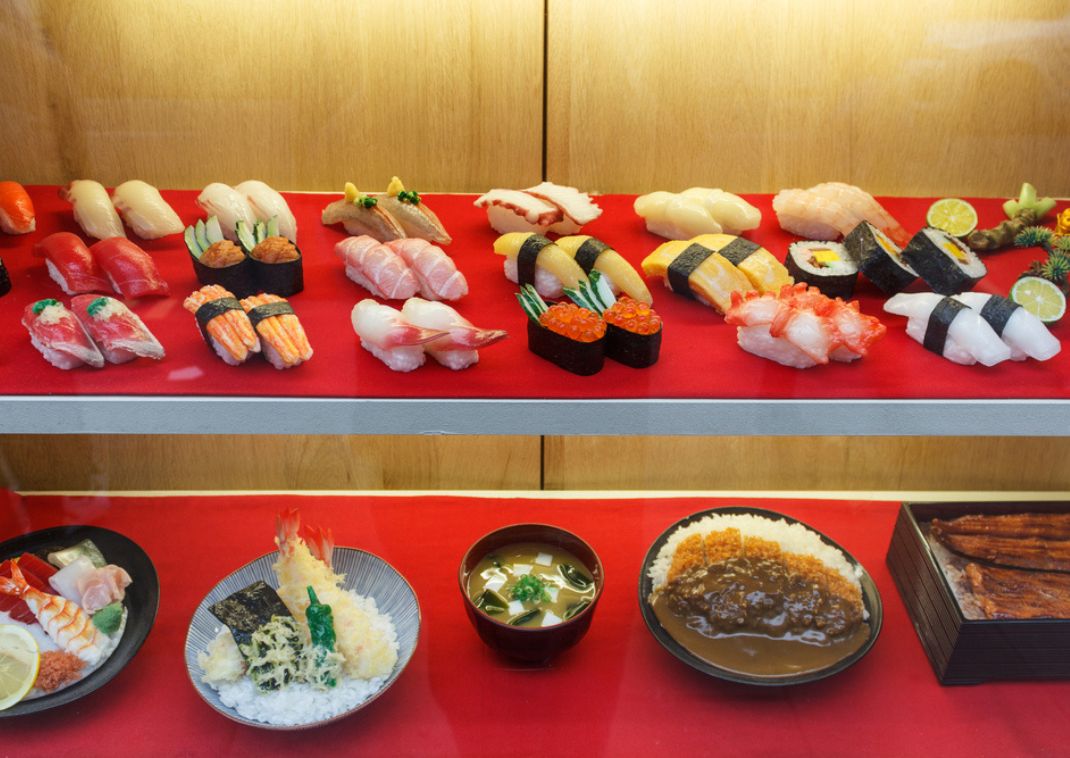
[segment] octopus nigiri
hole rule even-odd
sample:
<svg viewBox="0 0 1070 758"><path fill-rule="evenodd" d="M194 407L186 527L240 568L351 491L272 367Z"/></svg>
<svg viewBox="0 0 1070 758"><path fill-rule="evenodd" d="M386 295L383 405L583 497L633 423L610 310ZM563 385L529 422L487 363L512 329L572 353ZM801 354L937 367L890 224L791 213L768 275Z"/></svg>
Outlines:
<svg viewBox="0 0 1070 758"><path fill-rule="evenodd" d="M98 239L126 236L121 220L105 188L98 182L91 180L75 180L59 191L60 197L72 204L75 219L86 235Z"/></svg>
<svg viewBox="0 0 1070 758"><path fill-rule="evenodd" d="M402 257L385 245L368 235L349 237L337 243L335 247L335 254L345 262L345 272L348 278L362 286L374 295L388 299L406 299L416 294L420 287L418 279Z"/></svg>
<svg viewBox="0 0 1070 758"><path fill-rule="evenodd" d="M401 310L401 315L415 326L433 330L445 331L447 335L424 344L425 351L441 364L455 370L466 368L479 361L477 350L506 338L507 332L503 330L489 330L476 327L451 307L440 302L434 302L414 297L407 300Z"/></svg>
<svg viewBox="0 0 1070 758"><path fill-rule="evenodd" d="M42 299L25 307L21 322L29 333L33 346L38 349L48 362L57 367L66 370L87 365L97 368L104 367L104 357L88 335L76 316L56 299Z"/></svg>
<svg viewBox="0 0 1070 758"><path fill-rule="evenodd" d="M413 238L385 242L391 250L401 257L411 270L419 283L419 292L425 298L431 300L458 300L469 292L466 278L457 268L452 258L440 248L423 239Z"/></svg>
<svg viewBox="0 0 1070 758"><path fill-rule="evenodd" d="M36 227L35 210L31 199L23 186L17 182L11 181L0 181L0 230L8 234L23 234L35 231Z"/></svg>
<svg viewBox="0 0 1070 758"><path fill-rule="evenodd" d="M178 215L163 198L157 188L143 181L137 180L129 180L116 187L112 195L112 201L115 208L137 236L143 239L156 239L168 235L181 233L184 227Z"/></svg>
<svg viewBox="0 0 1070 758"><path fill-rule="evenodd" d="M366 298L355 305L351 314L352 325L364 348L381 360L394 371L407 372L420 367L425 361L424 344L447 336L447 330L423 328L408 321L398 310Z"/></svg>

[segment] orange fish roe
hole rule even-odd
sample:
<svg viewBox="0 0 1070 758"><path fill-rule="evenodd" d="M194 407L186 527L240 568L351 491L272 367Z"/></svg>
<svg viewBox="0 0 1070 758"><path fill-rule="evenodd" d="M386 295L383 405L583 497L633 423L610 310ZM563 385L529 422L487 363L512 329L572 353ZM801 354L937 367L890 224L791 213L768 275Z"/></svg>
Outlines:
<svg viewBox="0 0 1070 758"><path fill-rule="evenodd" d="M570 303L560 303L552 306L540 315L539 320L540 325L558 334L579 342L594 342L604 336L606 327L605 323L599 315L589 310Z"/></svg>
<svg viewBox="0 0 1070 758"><path fill-rule="evenodd" d="M606 322L629 332L641 335L649 335L657 333L661 328L661 317L647 304L639 302L628 296L623 296L603 314Z"/></svg>

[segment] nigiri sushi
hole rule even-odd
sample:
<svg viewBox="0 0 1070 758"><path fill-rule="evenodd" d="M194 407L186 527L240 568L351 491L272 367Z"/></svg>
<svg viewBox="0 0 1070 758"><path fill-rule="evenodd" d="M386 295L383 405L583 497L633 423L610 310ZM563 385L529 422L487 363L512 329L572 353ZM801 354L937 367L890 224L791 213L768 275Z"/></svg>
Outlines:
<svg viewBox="0 0 1070 758"><path fill-rule="evenodd" d="M592 199L590 195L575 188L545 181L523 191L528 194L557 206L560 211L561 218L546 230L551 233L566 235L576 234L588 223L592 222L601 216L602 210Z"/></svg>
<svg viewBox="0 0 1070 758"><path fill-rule="evenodd" d="M587 276L595 269L601 273L614 293L623 292L638 301L648 304L653 302L652 296L644 281L632 265L610 246L598 239L587 235L574 235L559 238L554 244L575 260Z"/></svg>
<svg viewBox="0 0 1070 758"><path fill-rule="evenodd" d="M344 197L327 205L321 215L321 221L325 226L341 222L348 233L355 236L369 236L380 242L406 237L402 227L392 215L379 206L378 199L360 192L352 183L347 182L345 186Z"/></svg>
<svg viewBox="0 0 1070 758"><path fill-rule="evenodd" d="M232 293L217 285L206 285L188 296L183 303L184 308L195 315L198 326L205 341L227 365L239 365L261 350L260 342L249 318L242 306Z"/></svg>
<svg viewBox="0 0 1070 758"><path fill-rule="evenodd" d="M314 353L303 328L292 307L284 298L271 294L260 294L242 299L240 303L259 337L264 357L277 369L284 369L294 367L310 359Z"/></svg>
<svg viewBox="0 0 1070 758"><path fill-rule="evenodd" d="M448 245L452 239L437 216L426 204L417 192L406 190L399 178L394 176L388 186L386 193L373 195L378 201L378 207L389 214L402 228L406 237L423 239L433 243Z"/></svg>
<svg viewBox="0 0 1070 758"><path fill-rule="evenodd" d="M96 239L103 239L126 236L121 220L105 188L98 182L91 180L75 180L59 191L60 197L72 204L75 219L86 235Z"/></svg>
<svg viewBox="0 0 1070 758"><path fill-rule="evenodd" d="M692 187L680 193L658 191L638 197L633 206L636 213L644 218L648 231L670 239L687 239L702 234L718 234L723 233L737 235L744 231L757 228L761 219L761 211L737 195L715 188Z"/></svg>
<svg viewBox="0 0 1070 758"><path fill-rule="evenodd" d="M411 323L397 310L368 298L356 304L351 313L351 321L354 330L360 339L361 345L394 371L409 372L421 366L425 361L424 344L447 336L446 330L422 328Z"/></svg>
<svg viewBox="0 0 1070 758"><path fill-rule="evenodd" d="M957 300L971 307L990 325L995 333L1010 347L1012 360L1021 361L1028 357L1042 361L1049 360L1061 351L1061 343L1051 333L1042 321L1020 305L1006 298L979 292L965 292L952 296Z"/></svg>
<svg viewBox="0 0 1070 758"><path fill-rule="evenodd" d="M547 238L533 233L515 232L502 235L494 242L494 252L505 257L503 269L508 280L521 285L532 284L540 295L547 298L556 298L561 296L564 288L574 288L588 277L575 260Z"/></svg>
<svg viewBox="0 0 1070 758"><path fill-rule="evenodd" d="M598 218L602 211L589 195L575 188L546 182L524 190L493 189L478 198L474 203L475 207L486 208L490 225L501 234L513 232L572 234L578 233L584 225Z"/></svg>
<svg viewBox="0 0 1070 758"><path fill-rule="evenodd" d="M161 277L153 259L139 246L125 238L112 238L99 241L90 247L90 251L96 261L105 272L114 289L125 297L134 298L146 296L167 296L169 289L167 284Z"/></svg>
<svg viewBox="0 0 1070 758"><path fill-rule="evenodd" d="M953 362L965 365L972 365L979 362L986 366L993 366L1011 357L1011 349L982 317L979 312L956 300L934 293L922 293L912 294L900 293L889 299L883 306L886 312L908 317L906 329L908 335L927 349Z"/></svg>
<svg viewBox="0 0 1070 758"><path fill-rule="evenodd" d="M763 293L767 292L778 293L784 285L794 284L794 280L788 269L771 253L763 247L747 239L729 234L704 234L689 240L693 244L698 244L715 251L739 269L750 282L755 289Z"/></svg>
<svg viewBox="0 0 1070 758"><path fill-rule="evenodd" d="M466 278L457 268L452 258L440 248L423 239L409 238L400 240L393 240L384 244L403 259L418 281L420 295L429 300L458 300L469 292Z"/></svg>
<svg viewBox="0 0 1070 758"><path fill-rule="evenodd" d="M131 361L138 357L144 357L160 360L166 355L163 347L139 317L120 301L112 297L85 294L75 296L71 302L71 308L109 363L118 364Z"/></svg>
<svg viewBox="0 0 1070 758"><path fill-rule="evenodd" d="M154 239L183 232L183 224L177 214L163 198L157 188L141 180L129 180L116 187L112 195L112 203L122 218L138 237L145 239Z"/></svg>
<svg viewBox="0 0 1070 758"><path fill-rule="evenodd" d="M69 295L90 292L107 292L112 289L104 272L95 259L91 251L77 235L66 232L56 232L37 242L33 250L35 256L43 257L50 277L59 285L63 292Z"/></svg>
<svg viewBox="0 0 1070 758"><path fill-rule="evenodd" d="M856 186L841 182L826 182L815 185L810 191L837 202L855 214L859 219L867 221L882 230L898 245L903 246L909 241L910 235L894 217L867 192Z"/></svg>
<svg viewBox="0 0 1070 758"><path fill-rule="evenodd" d="M0 181L0 230L8 234L23 234L35 231L36 227L35 210L31 199L23 186L17 182L11 181Z"/></svg>
<svg viewBox="0 0 1070 758"><path fill-rule="evenodd" d="M97 368L104 367L104 358L75 315L56 299L43 299L26 306L22 318L22 323L29 333L33 346L40 351L47 361L58 368L69 369L87 365Z"/></svg>
<svg viewBox="0 0 1070 758"><path fill-rule="evenodd" d="M415 295L419 288L419 283L417 277L400 256L388 247L368 235L345 238L336 244L335 253L345 262L345 271L348 278L362 286L374 295L388 299L406 299Z"/></svg>
<svg viewBox="0 0 1070 758"><path fill-rule="evenodd" d="M753 291L754 287L746 276L728 260L715 251L700 244L684 241L670 241L662 244L644 259L641 265L647 277L660 277L669 289L683 296L696 299L723 314L731 306L731 293Z"/></svg>
<svg viewBox="0 0 1070 758"><path fill-rule="evenodd" d="M243 249L249 258L248 266L251 270L257 289L283 296L291 296L304 290L302 254L296 245L287 238L280 235L277 219L273 218L266 223L259 220L252 229L242 221L238 221L236 231Z"/></svg>
<svg viewBox="0 0 1070 758"><path fill-rule="evenodd" d="M547 305L532 285L526 283L516 295L519 304L528 317L527 330L529 351L563 369L579 376L589 376L599 372L604 365L606 324L599 313L571 302Z"/></svg>
<svg viewBox="0 0 1070 758"><path fill-rule="evenodd" d="M218 182L214 182L207 185L198 196L196 202L205 211L208 216L217 216L224 237L234 242L238 241L236 226L239 221L244 221L250 228L255 224L256 218L253 209L245 195L228 185Z"/></svg>
<svg viewBox="0 0 1070 758"><path fill-rule="evenodd" d="M253 211L257 220L266 222L273 218L277 219L278 229L278 234L285 237L293 243L297 243L297 224L294 216L282 195L265 183L257 180L248 180L233 187L237 192L245 197Z"/></svg>
<svg viewBox="0 0 1070 758"><path fill-rule="evenodd" d="M477 350L507 337L507 332L503 330L490 330L477 328L450 306L440 302L433 302L417 297L407 299L401 310L401 315L412 324L418 327L446 332L446 335L424 344L425 351L441 364L454 370L464 369L478 362L479 358Z"/></svg>
<svg viewBox="0 0 1070 758"><path fill-rule="evenodd" d="M773 198L773 207L782 228L800 236L817 240L834 240L847 235L862 221L868 221L887 235L893 242L901 247L907 244L909 236L900 224L868 193L855 186L837 182L818 184L809 189L787 189L780 192Z"/></svg>

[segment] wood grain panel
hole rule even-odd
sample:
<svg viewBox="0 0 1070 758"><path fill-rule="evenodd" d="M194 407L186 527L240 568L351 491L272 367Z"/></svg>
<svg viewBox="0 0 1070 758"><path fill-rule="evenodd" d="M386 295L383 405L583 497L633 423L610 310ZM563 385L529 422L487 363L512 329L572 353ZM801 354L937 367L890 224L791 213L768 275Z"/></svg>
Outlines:
<svg viewBox="0 0 1070 758"><path fill-rule="evenodd" d="M208 489L231 490L348 489L539 489L540 440L536 437L448 436L156 436L30 435L26 436L0 436L0 487L27 490L135 490Z"/></svg>
<svg viewBox="0 0 1070 758"><path fill-rule="evenodd" d="M383 187L394 173L416 190L482 191L493 184L522 185L538 181L541 172L543 1L512 0L506 8L493 0L428 0L375 3L346 0L186 0L174 4L142 0L13 0L0 4L0 35L5 53L4 87L0 88L0 176L28 183L62 183L74 178L94 178L110 186L134 177L168 188L197 188L216 180L231 183L257 177L280 189L339 190L348 178L369 190Z"/></svg>
<svg viewBox="0 0 1070 758"><path fill-rule="evenodd" d="M1011 195L1025 178L1052 195L1070 195L1070 177L1061 158L1070 153L1070 5L1064 0L955 0L879 3L866 0L768 0L749 4L724 0L636 0L623 7L613 0L552 0L548 19L547 174L554 180L605 192L640 192L700 185L725 187L737 192L768 192L835 179L854 182L879 195Z"/></svg>
<svg viewBox="0 0 1070 758"><path fill-rule="evenodd" d="M592 489L681 490L995 490L1064 491L1070 489L1070 438L906 437L546 437L544 447L546 490Z"/></svg>

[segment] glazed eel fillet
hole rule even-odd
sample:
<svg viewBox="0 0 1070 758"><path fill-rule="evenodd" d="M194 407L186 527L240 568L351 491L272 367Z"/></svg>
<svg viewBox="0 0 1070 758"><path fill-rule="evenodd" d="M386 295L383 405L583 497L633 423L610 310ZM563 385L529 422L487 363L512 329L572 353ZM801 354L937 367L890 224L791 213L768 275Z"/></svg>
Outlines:
<svg viewBox="0 0 1070 758"><path fill-rule="evenodd" d="M1070 574L1030 572L983 566L970 562L965 568L965 573L971 589L982 610L989 619L1070 618Z"/></svg>
<svg viewBox="0 0 1070 758"><path fill-rule="evenodd" d="M968 516L950 521L932 520L932 533L936 539L951 550L964 556L1010 567L1047 571L1070 572L1070 514L1022 514L1005 516Z"/></svg>
<svg viewBox="0 0 1070 758"><path fill-rule="evenodd" d="M1038 538L1056 540L1070 540L1070 513L1036 514L1025 513L1002 515L967 515L948 521L932 519L933 532L940 533L966 535L983 535L1014 538Z"/></svg>

